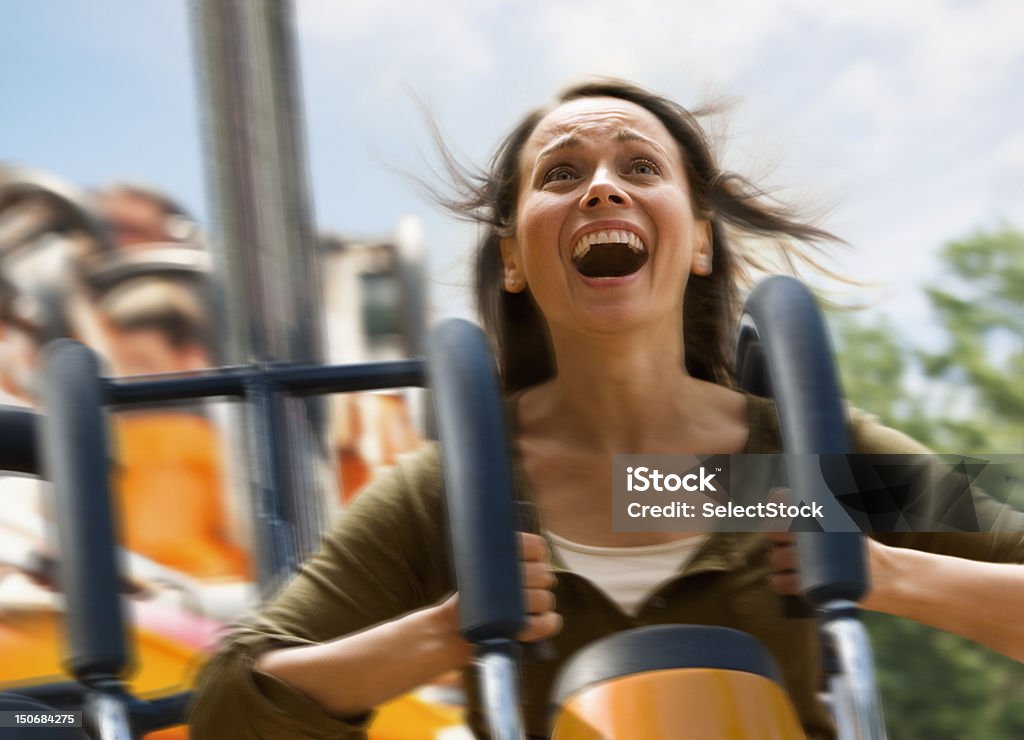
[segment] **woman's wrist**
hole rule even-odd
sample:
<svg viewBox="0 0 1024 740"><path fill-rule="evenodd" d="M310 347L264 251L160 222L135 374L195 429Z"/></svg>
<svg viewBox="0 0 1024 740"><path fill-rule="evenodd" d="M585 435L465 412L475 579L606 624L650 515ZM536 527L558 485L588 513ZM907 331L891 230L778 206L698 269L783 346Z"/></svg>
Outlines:
<svg viewBox="0 0 1024 740"><path fill-rule="evenodd" d="M256 670L276 677L321 706L328 714L340 718L360 716L374 707L450 671L465 666L472 657L472 648L459 634L457 605L445 603L422 609L364 631L325 643L273 650L258 656L255 665Z"/></svg>
<svg viewBox="0 0 1024 740"><path fill-rule="evenodd" d="M416 613L415 618L419 621L425 643L433 650L437 652L439 663L448 666L443 672L463 668L473 657L472 645L461 635L459 620L457 596L452 596L438 604Z"/></svg>
<svg viewBox="0 0 1024 740"><path fill-rule="evenodd" d="M887 546L867 537L867 556L870 582L868 594L860 605L865 609L892 614L898 614L900 610L899 604L902 598L905 568L901 558L907 551L900 548Z"/></svg>

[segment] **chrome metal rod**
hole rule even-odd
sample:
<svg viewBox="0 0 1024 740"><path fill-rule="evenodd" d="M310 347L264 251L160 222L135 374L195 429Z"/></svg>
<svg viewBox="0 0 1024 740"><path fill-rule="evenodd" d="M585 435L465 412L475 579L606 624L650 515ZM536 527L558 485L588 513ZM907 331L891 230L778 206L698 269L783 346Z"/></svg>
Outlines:
<svg viewBox="0 0 1024 740"><path fill-rule="evenodd" d="M525 740L525 733L518 705L518 682L517 665L511 651L515 646L510 642L506 650L505 645L483 646L477 660L480 671L480 679L485 711L493 740Z"/></svg>
<svg viewBox="0 0 1024 740"><path fill-rule="evenodd" d="M826 638L831 640L838 657L840 673L833 682L836 692L834 698L840 740L885 740L886 736L882 707L875 680L875 668L870 641L866 630L861 622L854 616L828 617L828 611L850 611L856 606L850 602L834 601L825 606L826 615L822 624L822 630Z"/></svg>
<svg viewBox="0 0 1024 740"><path fill-rule="evenodd" d="M118 697L103 693L95 693L88 696L87 705L97 740L133 740L131 727L126 706Z"/></svg>

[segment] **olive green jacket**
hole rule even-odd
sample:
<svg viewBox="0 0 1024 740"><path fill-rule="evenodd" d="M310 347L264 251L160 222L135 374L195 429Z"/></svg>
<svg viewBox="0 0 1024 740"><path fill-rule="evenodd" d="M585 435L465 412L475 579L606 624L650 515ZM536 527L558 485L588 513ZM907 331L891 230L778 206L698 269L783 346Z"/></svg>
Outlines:
<svg viewBox="0 0 1024 740"><path fill-rule="evenodd" d="M191 724L193 738L362 738L370 717L349 721L334 718L284 683L254 669L254 657L268 648L324 642L439 602L454 589L442 505L442 475L437 445L430 445L379 476L343 514L337 526L324 538L322 548L264 611L229 635L203 671ZM638 626L673 623L719 625L748 632L762 642L776 659L802 724L811 736L832 737L832 720L816 698L820 678L816 620L783 618L778 596L769 589L765 540L758 534L714 533L681 572L651 595L635 617L626 614L591 582L556 565L558 578L555 596L565 626L552 643L558 658L549 662L528 662L523 666L524 714L528 734L546 737L549 711L548 696L559 669L578 649L606 635ZM1018 531L995 534L898 534L879 536L886 543L981 560L1024 562L1024 522ZM882 426L865 415L853 411L851 425L856 452L912 454L927 451L912 439ZM774 408L769 402L752 397L749 406L750 433L746 453L777 453L781 447ZM466 681L470 696L470 724L477 730L483 726L473 681ZM520 495L529 499L529 486L520 465L515 472Z"/></svg>

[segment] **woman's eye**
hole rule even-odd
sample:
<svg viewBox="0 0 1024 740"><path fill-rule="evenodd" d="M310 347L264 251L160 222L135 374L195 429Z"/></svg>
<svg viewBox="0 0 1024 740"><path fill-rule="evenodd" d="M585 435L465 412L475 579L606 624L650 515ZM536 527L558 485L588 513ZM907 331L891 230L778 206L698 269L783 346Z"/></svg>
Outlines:
<svg viewBox="0 0 1024 740"><path fill-rule="evenodd" d="M567 166L559 166L550 170L544 175L543 182L545 184L552 182L563 182L575 179L576 175L573 169Z"/></svg>
<svg viewBox="0 0 1024 740"><path fill-rule="evenodd" d="M637 159L632 164L632 171L634 174L645 175L655 175L660 174L660 170L656 164L652 161L647 159Z"/></svg>

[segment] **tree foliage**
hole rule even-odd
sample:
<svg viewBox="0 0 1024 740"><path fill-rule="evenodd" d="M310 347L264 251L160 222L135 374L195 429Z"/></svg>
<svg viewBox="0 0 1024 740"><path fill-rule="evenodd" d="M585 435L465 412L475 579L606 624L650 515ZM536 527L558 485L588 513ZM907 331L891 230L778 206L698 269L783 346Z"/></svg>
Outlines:
<svg viewBox="0 0 1024 740"><path fill-rule="evenodd" d="M940 428L951 444L982 445L976 452L1024 453L1024 281L1024 233L1009 227L999 231L948 244L941 255L950 277L946 283L930 286L927 292L936 315L945 330L947 344L940 352L920 353L924 371L930 377L943 380L967 394L976 412L962 418L940 419Z"/></svg>
<svg viewBox="0 0 1024 740"><path fill-rule="evenodd" d="M926 350L917 344L921 327L898 327L884 320L871 323L844 315L832 317L845 393L852 404L876 414L886 424L902 430L939 452L1007 454L1024 451L1024 232L1008 227L991 233L982 233L948 244L942 252L942 277L927 289L940 340ZM975 738L994 739L1024 737L1024 666L972 642L909 621L870 613L865 620L872 634L886 719L892 740Z"/></svg>

